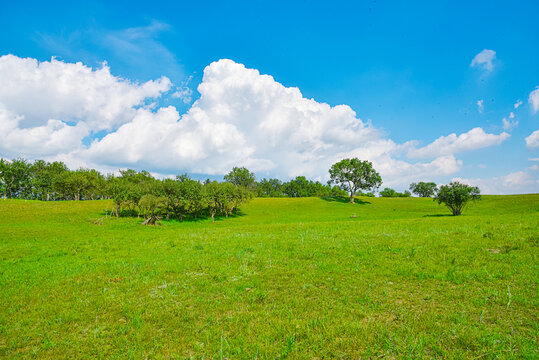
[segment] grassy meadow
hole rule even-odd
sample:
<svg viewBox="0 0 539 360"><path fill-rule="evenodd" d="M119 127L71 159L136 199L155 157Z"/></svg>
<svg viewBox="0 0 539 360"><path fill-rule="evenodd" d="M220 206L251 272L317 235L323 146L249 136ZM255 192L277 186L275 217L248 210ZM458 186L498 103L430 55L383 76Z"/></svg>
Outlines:
<svg viewBox="0 0 539 360"><path fill-rule="evenodd" d="M111 209L111 201L49 202L0 199L0 357L13 358L247 359L468 358L538 358L539 310L539 195L485 196L458 217L449 216L449 210L430 199L410 198L361 198L353 205L339 199L299 198L258 198L243 206L240 214L230 219L164 222L158 227L141 226L140 218L106 218L104 209Z"/></svg>

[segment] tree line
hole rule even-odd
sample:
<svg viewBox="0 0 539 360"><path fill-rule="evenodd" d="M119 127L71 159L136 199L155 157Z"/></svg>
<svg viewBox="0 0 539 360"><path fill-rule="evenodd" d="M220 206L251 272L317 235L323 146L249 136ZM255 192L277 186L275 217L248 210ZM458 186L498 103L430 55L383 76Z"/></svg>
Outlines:
<svg viewBox="0 0 539 360"><path fill-rule="evenodd" d="M148 171L122 170L119 176L112 174L104 175L93 169L82 168L75 170L71 170L62 162L47 162L43 160L37 160L32 163L21 158L8 161L0 158L0 195L4 198L16 198L48 201L53 200L86 200L113 199L117 194L120 188L130 188L133 182L141 181L148 184L149 179L168 184L167 180L156 180ZM254 174L245 168L235 167L230 173L224 176L224 182L239 186L250 191L255 197L310 197L341 196L346 195L346 191L337 186L310 180L303 176L299 176L286 182L273 178L256 181ZM189 175L176 176L175 181L184 181ZM202 184L212 183L209 179Z"/></svg>
<svg viewBox="0 0 539 360"><path fill-rule="evenodd" d="M347 196L352 204L356 195L374 196L374 192L382 183L381 177L369 161L363 161L356 158L340 160L329 168L330 180L325 184L299 176L287 182L283 182L275 178L256 180L254 174L244 167L234 167L224 178L224 182L207 180L203 182L192 179L186 174L177 176L173 179L156 179L148 171L120 170L119 175L110 174L104 175L93 169L82 168L71 171L63 162L47 162L43 160L37 160L32 163L20 158L9 161L0 158L0 192L4 199L9 198L38 199L46 201L57 200L85 200L112 199L114 206L110 212L117 217L122 215L143 216L146 223L153 224L163 217L167 219L175 218L181 221L185 217L197 218L202 214L209 216L214 221L216 215L228 216L237 213L239 206L253 197L324 197ZM381 197L410 197L412 192L421 197L433 197L441 203L454 202L455 191L468 194L471 200L479 199L479 189L458 183L452 183L438 188L434 182L420 182L410 184L410 190L400 193L388 187L379 192ZM459 215L464 205L452 206L448 205L455 215Z"/></svg>

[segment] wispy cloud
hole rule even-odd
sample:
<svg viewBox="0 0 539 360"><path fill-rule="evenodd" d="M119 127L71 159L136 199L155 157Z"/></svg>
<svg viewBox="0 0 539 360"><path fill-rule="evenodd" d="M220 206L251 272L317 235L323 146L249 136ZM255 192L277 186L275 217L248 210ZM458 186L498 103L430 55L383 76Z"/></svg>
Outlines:
<svg viewBox="0 0 539 360"><path fill-rule="evenodd" d="M539 109L539 85L535 90L530 93L529 98L529 102L532 107L532 111L535 115Z"/></svg>
<svg viewBox="0 0 539 360"><path fill-rule="evenodd" d="M484 109L484 101L485 100L481 99L477 101L478 111L479 113L483 113Z"/></svg>
<svg viewBox="0 0 539 360"><path fill-rule="evenodd" d="M493 63L496 58L496 53L494 50L484 49L474 57L470 65L472 67L477 67L489 72L493 71L494 69L494 63Z"/></svg>
<svg viewBox="0 0 539 360"><path fill-rule="evenodd" d="M184 81L185 77L184 67L173 53L159 40L162 34L173 31L169 24L153 19L148 25L117 30L100 27L96 27L74 31L68 34L47 34L39 33L36 39L40 46L44 47L58 57L70 61L81 61L94 66L107 60L121 76L138 79L144 81L165 75L175 82Z"/></svg>

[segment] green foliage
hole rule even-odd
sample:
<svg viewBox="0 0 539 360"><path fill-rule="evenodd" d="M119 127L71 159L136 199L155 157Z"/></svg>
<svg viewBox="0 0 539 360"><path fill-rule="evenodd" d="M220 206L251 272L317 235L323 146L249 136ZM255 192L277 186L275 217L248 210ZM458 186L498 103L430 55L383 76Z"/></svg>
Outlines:
<svg viewBox="0 0 539 360"><path fill-rule="evenodd" d="M466 210L466 216L454 217L431 199L360 197L355 204L318 198L259 198L242 205L240 215L212 224L209 217L193 221L169 221L158 227L140 225L140 219L128 217L109 219L102 210L112 206L112 200L84 201L42 201L0 200L0 358L13 359L122 359L256 359L370 359L536 359L539 305L537 260L539 256L539 195L487 196Z"/></svg>
<svg viewBox="0 0 539 360"><path fill-rule="evenodd" d="M224 180L235 185L236 186L240 186L250 190L254 190L255 180L255 175L246 168L244 167L234 167L228 174L224 176Z"/></svg>
<svg viewBox="0 0 539 360"><path fill-rule="evenodd" d="M31 195L31 164L24 159L20 158L7 161L0 159L0 184L4 199L9 198L21 198L28 199Z"/></svg>
<svg viewBox="0 0 539 360"><path fill-rule="evenodd" d="M332 187L329 184L325 185L317 181L308 180L303 176L299 176L287 182L282 185L282 191L286 196L293 197L318 197L339 196L346 195L346 193L336 186Z"/></svg>
<svg viewBox="0 0 539 360"><path fill-rule="evenodd" d="M435 195L436 193L437 185L433 182L419 182L417 183L411 183L409 188L411 192L419 196L420 197L431 197Z"/></svg>
<svg viewBox="0 0 539 360"><path fill-rule="evenodd" d="M350 202L354 204L354 196L358 190L370 190L378 188L382 182L381 176L374 169L371 162L359 160L358 158L352 158L350 159L344 159L332 165L329 171L332 182L338 185L344 190L348 191L350 195Z"/></svg>
<svg viewBox="0 0 539 360"><path fill-rule="evenodd" d="M404 191L404 193L402 193L398 192L393 189L389 188L384 188L384 190L380 191L380 196L383 197L410 197L411 195L412 194L408 191Z"/></svg>
<svg viewBox="0 0 539 360"><path fill-rule="evenodd" d="M444 204L451 210L453 215L461 215L462 211L469 202L479 200L481 199L479 188L460 183L455 181L450 183L451 184L441 186L434 200L440 204Z"/></svg>
<svg viewBox="0 0 539 360"><path fill-rule="evenodd" d="M145 194L139 199L138 205L140 210L140 214L144 217L143 225L156 225L156 222L161 219L161 214L166 207L166 197L160 197L150 194Z"/></svg>
<svg viewBox="0 0 539 360"><path fill-rule="evenodd" d="M33 175L31 179L34 196L36 199L45 200L50 200L53 198L54 194L53 182L56 177L60 177L68 171L68 170L64 163L58 162L49 163L42 160L36 160L31 167L31 171Z"/></svg>
<svg viewBox="0 0 539 360"><path fill-rule="evenodd" d="M267 179L263 178L257 185L257 193L256 191L258 197L280 197L285 196L283 189L283 183L279 179L273 178Z"/></svg>

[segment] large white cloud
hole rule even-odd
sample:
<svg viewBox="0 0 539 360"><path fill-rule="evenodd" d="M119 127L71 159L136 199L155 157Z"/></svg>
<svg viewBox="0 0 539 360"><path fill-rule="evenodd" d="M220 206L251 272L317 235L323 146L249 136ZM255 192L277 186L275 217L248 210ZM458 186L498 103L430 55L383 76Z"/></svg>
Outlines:
<svg viewBox="0 0 539 360"><path fill-rule="evenodd" d="M84 121L91 130L110 130L132 119L136 106L143 105L147 99L158 97L171 87L169 79L165 77L155 81L149 81L143 84L136 84L112 75L108 66L104 65L101 69L93 69L80 63L67 63L53 59L49 61L40 62L31 58L21 58L11 55L0 56L0 102L12 113L25 116L18 122L20 127L27 128L46 125L50 119L60 119L65 122L77 122Z"/></svg>
<svg viewBox="0 0 539 360"><path fill-rule="evenodd" d="M333 106L305 98L298 88L284 86L269 76L229 60L220 60L207 66L198 89L200 97L185 114L181 115L174 106L157 108L147 104L173 87L166 77L139 85L114 76L106 65L96 70L79 63L71 64L59 61L41 62L8 55L0 58L0 83L9 85L0 89L0 156L21 156L62 160L70 166L88 166L103 170L131 167L167 174L183 172L218 175L226 173L234 166L246 166L258 175L285 178L302 175L321 180L327 179L329 165L345 157L357 157L372 161L381 174L386 185L397 186L418 180L432 180L454 174L461 169L462 163L453 154L500 143L510 135L503 133L499 135L488 134L478 127L458 136L454 134L440 138L425 148L416 149L413 141L403 145L397 144L368 122L362 121L348 105ZM407 150L410 157L430 159L425 162L402 159ZM83 145L85 139L95 139L88 145Z"/></svg>
<svg viewBox="0 0 539 360"><path fill-rule="evenodd" d="M338 154L358 148L362 144L379 141L381 136L378 130L358 119L354 111L346 105L332 107L327 104L304 98L298 88L286 88L269 76L229 60L221 60L211 64L205 69L202 83L198 87L201 96L181 119L174 108L161 109L156 113L141 109L132 122L124 125L89 148L86 155L92 158L117 163L133 163L142 164L150 159L164 171L182 168L187 168L195 172L209 174L222 174L235 165L246 165L257 171L270 171L281 176L292 176L302 174L310 176L319 175L321 161L326 166Z"/></svg>
<svg viewBox="0 0 539 360"><path fill-rule="evenodd" d="M344 157L355 156L372 161L388 184L399 183L420 176L439 176L454 173L460 169L461 163L452 156L443 156L431 162L413 164L393 157L400 152L400 147L371 125L360 120L348 105L333 106L303 97L299 89L285 87L269 76L229 60L221 60L211 64L205 69L203 80L198 89L201 96L187 113L180 117L174 108L161 109L156 113L141 109L133 121L124 125L101 140L93 143L88 150L80 154L91 162L100 161L107 164L131 164L142 167L150 165L163 172L187 169L192 172L208 174L223 174L234 166L246 166L262 175L266 174L285 178L301 175L322 179L327 178L327 170L332 163Z"/></svg>
<svg viewBox="0 0 539 360"><path fill-rule="evenodd" d="M10 111L0 104L0 154L4 156L16 157L22 154L33 156L47 156L69 151L80 147L82 139L89 134L89 129L85 122L81 122L73 126L68 125L60 120L50 119L43 125L27 128L20 128L19 123L25 118Z"/></svg>
<svg viewBox="0 0 539 360"><path fill-rule="evenodd" d="M527 147L531 149L534 148L539 147L539 130L536 130L527 137L525 138L526 144Z"/></svg>
<svg viewBox="0 0 539 360"><path fill-rule="evenodd" d="M412 158L430 158L447 155L454 154L461 152L474 150L499 144L511 136L508 133L504 132L498 135L486 133L482 128L476 127L465 133L460 134L458 136L454 133L447 136L441 136L429 145L419 148L411 148L408 152L408 156ZM416 143L411 143L412 145Z"/></svg>

